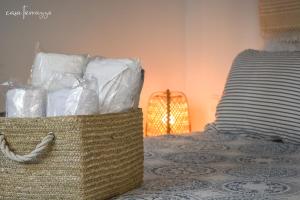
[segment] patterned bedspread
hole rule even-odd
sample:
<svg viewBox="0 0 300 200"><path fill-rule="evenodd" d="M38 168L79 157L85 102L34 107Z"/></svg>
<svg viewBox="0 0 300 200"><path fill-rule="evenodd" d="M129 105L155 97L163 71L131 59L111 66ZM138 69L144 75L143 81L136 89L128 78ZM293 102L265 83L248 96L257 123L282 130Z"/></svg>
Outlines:
<svg viewBox="0 0 300 200"><path fill-rule="evenodd" d="M300 147L298 146L250 138L245 136L226 134L220 134L213 132L197 133L182 136L174 136L170 135L161 137L145 138L145 168L144 183L142 187L119 197L118 200L251 200L300 200Z"/></svg>

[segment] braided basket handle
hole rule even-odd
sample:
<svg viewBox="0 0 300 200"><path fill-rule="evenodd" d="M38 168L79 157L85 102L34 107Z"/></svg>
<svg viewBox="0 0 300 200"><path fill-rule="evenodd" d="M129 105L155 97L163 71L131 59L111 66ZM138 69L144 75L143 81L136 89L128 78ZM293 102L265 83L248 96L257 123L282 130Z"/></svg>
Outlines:
<svg viewBox="0 0 300 200"><path fill-rule="evenodd" d="M5 139L5 135L2 133L0 133L0 149L5 156L10 159L17 162L23 163L32 161L37 159L38 156L42 154L47 147L54 141L55 137L55 135L51 132L49 132L36 147L33 151L26 155L19 155L10 150Z"/></svg>

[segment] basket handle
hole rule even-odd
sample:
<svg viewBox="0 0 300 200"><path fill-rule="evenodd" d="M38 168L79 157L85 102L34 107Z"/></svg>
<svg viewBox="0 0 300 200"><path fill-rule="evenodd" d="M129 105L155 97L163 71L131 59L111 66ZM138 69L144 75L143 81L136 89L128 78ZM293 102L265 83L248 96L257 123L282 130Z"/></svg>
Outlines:
<svg viewBox="0 0 300 200"><path fill-rule="evenodd" d="M47 147L54 141L55 137L55 135L51 132L48 133L36 147L35 149L28 154L26 155L19 155L10 150L5 139L5 135L4 134L0 132L0 149L5 156L11 160L22 163L29 162L37 159L38 156L42 154Z"/></svg>

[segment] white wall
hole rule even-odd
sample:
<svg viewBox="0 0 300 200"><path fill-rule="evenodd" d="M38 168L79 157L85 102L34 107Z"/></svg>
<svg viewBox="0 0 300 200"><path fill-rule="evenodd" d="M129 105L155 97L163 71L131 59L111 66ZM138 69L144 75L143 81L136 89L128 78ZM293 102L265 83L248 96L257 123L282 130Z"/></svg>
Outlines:
<svg viewBox="0 0 300 200"><path fill-rule="evenodd" d="M242 50L249 48L259 49L262 45L262 41L259 30L258 7L258 0L188 0L186 8L186 91L190 101L192 124L193 130L201 130L207 122L213 121L215 112L216 105L223 91L224 84L233 59Z"/></svg>
<svg viewBox="0 0 300 200"><path fill-rule="evenodd" d="M259 33L257 6L257 0L109 0L33 0L29 1L15 0L0 0L0 83L10 78L15 78L25 82L29 76L30 67L34 56L34 45L38 40L45 51L76 53L89 53L93 55L102 55L112 57L140 57L146 72L146 78L141 101L141 106L146 110L148 98L152 92L168 89L182 91L187 94L190 103L192 119L192 130L201 130L204 124L213 119L216 100L215 96L219 96L222 92L226 76L233 58L240 51L246 48L259 48L262 42ZM5 10L11 10L22 9L23 4L42 11L52 11L52 15L46 20L40 20L35 17L28 17L24 20L14 17L4 15Z"/></svg>
<svg viewBox="0 0 300 200"><path fill-rule="evenodd" d="M77 53L88 53L94 55L101 55L111 57L137 57L141 59L146 72L146 78L141 101L141 105L145 108L147 103L148 98L152 92L169 88L176 90L184 90L185 56L185 6L185 2L181 0L80 0L34 0L30 1L16 0L0 0L0 82L6 81L8 78L12 77L25 82L29 76L30 68L34 54L34 47L36 42L40 41L42 48L46 51ZM40 20L35 17L22 19L4 15L4 10L12 10L21 9L23 5L27 5L35 9L42 11L52 11L52 15L46 20Z"/></svg>

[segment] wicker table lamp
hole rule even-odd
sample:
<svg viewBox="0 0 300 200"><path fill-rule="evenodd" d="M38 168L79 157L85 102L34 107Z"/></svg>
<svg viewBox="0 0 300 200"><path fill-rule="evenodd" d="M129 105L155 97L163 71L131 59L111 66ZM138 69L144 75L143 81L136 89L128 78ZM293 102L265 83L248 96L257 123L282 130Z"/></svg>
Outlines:
<svg viewBox="0 0 300 200"><path fill-rule="evenodd" d="M155 136L167 134L179 134L186 133L190 132L190 125L188 108L188 104L186 96L181 92L172 92L169 90L162 92L156 92L151 95L148 105L147 119L146 128L146 136Z"/></svg>

